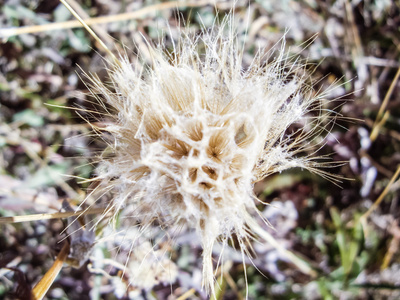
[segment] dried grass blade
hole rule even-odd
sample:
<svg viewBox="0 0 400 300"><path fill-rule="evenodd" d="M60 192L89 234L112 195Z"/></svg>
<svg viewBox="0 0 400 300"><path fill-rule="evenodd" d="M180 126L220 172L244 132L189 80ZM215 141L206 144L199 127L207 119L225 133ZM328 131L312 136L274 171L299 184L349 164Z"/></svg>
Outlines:
<svg viewBox="0 0 400 300"><path fill-rule="evenodd" d="M371 141L375 141L379 133L380 129L384 124L389 116L387 111L384 113L390 98L393 92L397 82L400 76L400 68L398 68L397 72L389 88L381 105L379 110L371 132L370 137Z"/></svg>
<svg viewBox="0 0 400 300"><path fill-rule="evenodd" d="M115 15L98 17L94 18L86 19L85 22L88 25L112 23L136 19L138 19L148 14L157 10L163 10L182 7L199 7L214 3L208 0L184 3L186 2L176 1L166 2L148 6L136 11L119 14ZM0 29L0 38L6 39L13 36L24 34L44 32L55 30L60 30L78 28L84 26L78 21L73 20L69 21L39 25L21 27L3 28Z"/></svg>
<svg viewBox="0 0 400 300"><path fill-rule="evenodd" d="M388 184L378 198L374 203L368 210L368 211L361 216L361 220L363 220L365 221L373 211L377 208L389 191L395 181L400 174L400 165L399 165L395 173L390 180Z"/></svg>
<svg viewBox="0 0 400 300"><path fill-rule="evenodd" d="M104 213L104 212L106 208L93 208L95 209L82 210L74 212L60 212L52 213L36 214L20 216L6 217L0 217L0 224L5 224L25 222L42 220L53 219L66 218L75 216L79 216L93 214L99 214Z"/></svg>
<svg viewBox="0 0 400 300"><path fill-rule="evenodd" d="M101 46L113 60L118 66L120 65L119 61L109 48L107 46L98 36L86 23L79 15L69 4L66 0L60 0L60 1L72 14L82 25L85 29Z"/></svg>
<svg viewBox="0 0 400 300"><path fill-rule="evenodd" d="M60 272L67 257L69 252L69 242L65 243L62 249L51 267L37 284L33 289L32 292L32 296L34 300L40 300L44 297L59 273Z"/></svg>
<svg viewBox="0 0 400 300"><path fill-rule="evenodd" d="M191 290L190 288L190 290L186 292L182 295L175 300L185 300L189 298L190 296L194 295L196 291L194 291L196 290L192 288Z"/></svg>

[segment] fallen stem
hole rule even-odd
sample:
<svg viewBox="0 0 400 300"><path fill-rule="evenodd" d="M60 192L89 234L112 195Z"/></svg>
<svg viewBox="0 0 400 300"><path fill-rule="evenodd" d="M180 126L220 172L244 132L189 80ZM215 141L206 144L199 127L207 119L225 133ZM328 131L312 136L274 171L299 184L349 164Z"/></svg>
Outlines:
<svg viewBox="0 0 400 300"><path fill-rule="evenodd" d="M135 19L137 19L157 10L162 10L174 8L187 7L200 7L213 3L209 0L205 1L199 1L186 3L181 1L175 1L159 3L154 5L151 5L136 11L114 15L98 17L87 19L84 20L87 25L101 24L125 21ZM83 27L83 26L78 20L72 20L70 21L62 22L31 26L4 28L0 29L0 38L7 38L23 34L43 32Z"/></svg>
<svg viewBox="0 0 400 300"><path fill-rule="evenodd" d="M374 203L368 210L368 211L364 213L361 217L362 220L366 220L372 212L373 211L377 208L389 191L396 179L400 174L400 165L399 165L395 173L390 180L388 184L378 198Z"/></svg>
<svg viewBox="0 0 400 300"><path fill-rule="evenodd" d="M93 214L99 214L103 213L107 209L105 208L94 208L92 209L82 210L74 212L58 212L54 213L34 214L21 216L5 217L0 217L0 224L5 224L25 222L42 220L55 219L66 218L76 216L88 215Z"/></svg>
<svg viewBox="0 0 400 300"><path fill-rule="evenodd" d="M193 289L191 289L183 294L175 300L185 300L187 299L194 294L195 294L196 290L195 292L195 289L191 288Z"/></svg>
<svg viewBox="0 0 400 300"><path fill-rule="evenodd" d="M107 46L97 35L89 26L79 15L69 4L66 0L60 0L60 1L71 13L82 25L85 29L101 46L114 61L120 67L120 63L116 57Z"/></svg>
<svg viewBox="0 0 400 300"><path fill-rule="evenodd" d="M53 264L50 268L42 278L35 286L32 291L32 296L34 300L40 300L44 297L54 281L61 270L66 259L69 253L70 246L68 242L66 242L57 257Z"/></svg>
<svg viewBox="0 0 400 300"><path fill-rule="evenodd" d="M400 68L398 68L397 72L387 92L378 112L377 116L372 129L370 136L371 141L375 141L379 133L380 129L384 124L386 121L388 117L387 112L385 114L384 112L386 108L390 98L393 92L397 82L400 76Z"/></svg>

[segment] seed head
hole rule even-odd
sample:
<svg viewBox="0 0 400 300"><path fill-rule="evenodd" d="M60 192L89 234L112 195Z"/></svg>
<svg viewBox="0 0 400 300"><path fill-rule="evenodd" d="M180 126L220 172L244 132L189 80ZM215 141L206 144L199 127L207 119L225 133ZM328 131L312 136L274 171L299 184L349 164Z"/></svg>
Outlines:
<svg viewBox="0 0 400 300"><path fill-rule="evenodd" d="M249 224L250 212L257 212L257 199L253 191L254 183L273 173L296 167L306 168L327 175L316 168L317 163L308 156L298 156L310 145L304 142L314 137L321 128L319 117L309 119L306 115L317 108L319 98L306 83L309 77L305 75L304 66L281 49L269 52L268 57L259 52L249 67L244 68L242 61L243 50L232 28L231 16L220 27L205 31L200 37L192 38L183 34L179 44L169 54L162 46L148 49L153 60L152 65L140 68L132 66L124 57L109 73L112 83L112 88L93 78L93 93L101 94L100 98L113 108L110 117L115 121L105 128L109 145L107 154L102 155L98 170L98 178L104 190L112 190L114 196L108 207L118 210L129 210L144 228L155 221L165 225L184 224L197 231L203 248L203 284L207 290L213 292L214 280L212 257L212 249L217 240L225 246L234 234L243 254L246 250L246 241L252 229ZM286 130L295 123L300 125L290 135Z"/></svg>

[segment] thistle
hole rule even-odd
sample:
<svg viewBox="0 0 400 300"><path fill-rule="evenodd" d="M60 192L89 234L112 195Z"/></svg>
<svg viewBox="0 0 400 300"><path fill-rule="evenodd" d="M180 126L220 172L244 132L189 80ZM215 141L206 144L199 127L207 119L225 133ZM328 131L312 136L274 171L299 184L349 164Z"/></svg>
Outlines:
<svg viewBox="0 0 400 300"><path fill-rule="evenodd" d="M259 201L253 191L253 185L267 176L294 167L308 169L328 178L328 173L317 168L321 165L315 158L301 154L307 152L312 139L324 130L320 102L323 95L317 95L307 82L309 78L302 63L284 52L284 39L282 48L268 54L271 61L266 64L267 57L259 50L250 66L244 68L242 61L243 51L234 31L232 16L227 16L220 27L204 30L201 36L194 38L184 35L171 53L161 47L148 47L153 63L142 67L132 66L124 56L109 71L112 87L92 77L91 92L101 101L112 107L108 116L114 120L98 133L109 145L106 151L101 155L95 180L100 182L94 194L111 191L114 197L108 204L108 211L125 211L145 229L155 221L166 226L183 225L196 230L203 249L203 285L208 292L214 293L214 268L212 258L213 245L218 242L225 246L234 236L244 256L248 251L248 238L254 234L256 223L253 219ZM291 133L287 132L289 126L293 129ZM312 118L312 111L317 112Z"/></svg>

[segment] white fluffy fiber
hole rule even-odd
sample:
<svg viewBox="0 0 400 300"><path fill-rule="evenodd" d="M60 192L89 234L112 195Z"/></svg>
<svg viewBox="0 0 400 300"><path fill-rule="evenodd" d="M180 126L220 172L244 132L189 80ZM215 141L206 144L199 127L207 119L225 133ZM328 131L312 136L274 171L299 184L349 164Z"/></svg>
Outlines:
<svg viewBox="0 0 400 300"><path fill-rule="evenodd" d="M257 54L251 66L243 70L241 46L234 33L231 17L227 17L221 27L204 32L201 37L191 38L184 34L172 53L168 53L161 47L149 49L153 59L152 67L135 68L125 58L109 72L114 91L98 80L93 80L93 91L115 110L109 114L115 121L105 129L114 138L109 143L108 151L112 155L103 155L98 169L101 191L113 190L114 198L110 204L111 208L133 211L132 215L144 228L156 220L165 225L184 223L197 231L203 247L203 283L207 290L213 292L214 282L212 255L213 244L218 240L225 244L234 233L239 242L242 252L246 252L245 242L251 230L245 220L250 217L249 212L255 211L256 198L253 192L254 183L273 173L294 167L301 167L315 170L316 163L308 157L294 156L306 147L304 141L315 136L315 131L298 130L292 137L285 132L289 126L304 119L311 106L318 109L317 99L310 88L305 84L304 67L279 49L270 55L276 57L269 63L265 63L265 58L261 54ZM320 122L318 118L310 122L319 130Z"/></svg>

